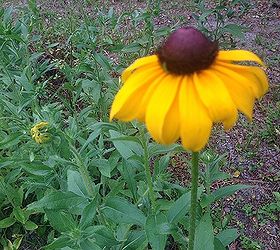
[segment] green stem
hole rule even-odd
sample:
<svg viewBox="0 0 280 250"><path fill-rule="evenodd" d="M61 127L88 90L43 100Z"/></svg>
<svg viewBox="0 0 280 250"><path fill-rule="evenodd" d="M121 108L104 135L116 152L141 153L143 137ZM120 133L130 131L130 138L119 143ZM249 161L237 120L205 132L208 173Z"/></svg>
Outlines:
<svg viewBox="0 0 280 250"><path fill-rule="evenodd" d="M208 163L206 164L205 175L205 186L207 195L210 196L211 194L210 185L211 187L210 172L210 167ZM207 213L210 213L210 204L208 204L206 208Z"/></svg>
<svg viewBox="0 0 280 250"><path fill-rule="evenodd" d="M194 248L194 244L196 221L196 215L197 199L198 179L198 171L199 153L197 152L193 152L192 155L192 163L191 174L192 178L191 183L191 200L190 217L190 221L189 240L189 250L193 250Z"/></svg>
<svg viewBox="0 0 280 250"><path fill-rule="evenodd" d="M87 191L91 198L92 197L94 196L94 192L92 184L90 177L90 175L87 169L87 168L83 162L82 158L80 156L75 147L70 144L70 147L72 152L76 159L76 164L83 180L87 190Z"/></svg>
<svg viewBox="0 0 280 250"><path fill-rule="evenodd" d="M146 178L148 186L149 197L151 201L152 211L156 210L155 209L156 201L154 192L153 188L152 177L150 169L150 165L148 152L147 145L144 134L144 132L142 132L143 143L144 155L144 165Z"/></svg>

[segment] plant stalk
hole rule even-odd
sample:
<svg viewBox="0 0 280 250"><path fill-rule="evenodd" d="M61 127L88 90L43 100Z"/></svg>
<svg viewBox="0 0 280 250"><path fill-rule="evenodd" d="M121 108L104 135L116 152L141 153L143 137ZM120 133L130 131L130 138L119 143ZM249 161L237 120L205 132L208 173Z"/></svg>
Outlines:
<svg viewBox="0 0 280 250"><path fill-rule="evenodd" d="M206 164L205 173L205 186L207 195L210 196L211 194L210 185L211 187L210 172L210 167L208 163ZM206 208L207 213L211 214L210 213L210 204L208 204Z"/></svg>
<svg viewBox="0 0 280 250"><path fill-rule="evenodd" d="M196 214L197 200L198 180L198 172L199 174L198 168L199 156L199 152L193 152L192 155L191 179L191 200L190 217L190 221L189 240L189 250L193 250L194 248L195 231L196 225Z"/></svg>
<svg viewBox="0 0 280 250"><path fill-rule="evenodd" d="M149 197L151 201L152 212L153 211L154 213L155 209L156 201L154 192L153 188L152 177L150 169L150 165L148 152L147 145L145 138L144 133L142 135L143 141L144 157L144 165L146 178L148 186Z"/></svg>

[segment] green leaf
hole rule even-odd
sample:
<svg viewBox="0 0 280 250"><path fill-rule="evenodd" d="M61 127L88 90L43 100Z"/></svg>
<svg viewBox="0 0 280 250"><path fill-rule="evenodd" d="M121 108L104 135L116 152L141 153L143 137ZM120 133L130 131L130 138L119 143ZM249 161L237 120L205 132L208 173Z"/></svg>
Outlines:
<svg viewBox="0 0 280 250"><path fill-rule="evenodd" d="M7 196L9 200L12 200L15 206L21 206L23 198L23 187L21 187L17 189L13 188L10 184L6 183L5 184L4 178L0 176L0 195L1 193Z"/></svg>
<svg viewBox="0 0 280 250"><path fill-rule="evenodd" d="M32 83L33 82L30 82L26 75L24 74L26 73L22 73L21 76L15 76L15 80L18 84L18 85L23 87L23 89L24 89L28 92L29 92L33 91L34 87Z"/></svg>
<svg viewBox="0 0 280 250"><path fill-rule="evenodd" d="M159 29L155 30L155 36L158 37L164 37L168 36L171 32L171 28L169 27L160 27L162 28L157 28Z"/></svg>
<svg viewBox="0 0 280 250"><path fill-rule="evenodd" d="M100 127L96 129L88 136L88 137L85 143L83 143L83 145L79 152L81 154L82 151L94 140L99 136L101 132L101 128Z"/></svg>
<svg viewBox="0 0 280 250"><path fill-rule="evenodd" d="M40 200L32 203L28 205L28 210L32 210L51 209L59 210L62 209L74 209L76 208L83 209L88 203L87 199L83 197L77 195L71 192L67 192L55 191L51 193L46 195Z"/></svg>
<svg viewBox="0 0 280 250"><path fill-rule="evenodd" d="M4 160L5 159L0 159L0 169L5 167L8 166L12 165L13 163L14 162L6 159Z"/></svg>
<svg viewBox="0 0 280 250"><path fill-rule="evenodd" d="M21 167L27 172L31 174L41 176L48 175L52 170L51 168L38 162L31 162L27 163L21 163Z"/></svg>
<svg viewBox="0 0 280 250"><path fill-rule="evenodd" d="M131 250L137 249L138 250L148 249L147 247L148 243L145 232L143 231L138 231L134 230L136 231L130 231L129 235L128 233L127 241L123 244L124 246L123 250L124 249Z"/></svg>
<svg viewBox="0 0 280 250"><path fill-rule="evenodd" d="M100 53L95 52L93 56L94 56L94 58L101 67L102 65L102 69L110 71L112 67L111 68L110 62L106 56L104 56L104 54L100 52Z"/></svg>
<svg viewBox="0 0 280 250"><path fill-rule="evenodd" d="M215 200L221 199L231 195L238 191L242 189L250 188L252 187L248 185L238 184L237 185L233 185L220 188L213 192L212 194L215 198Z"/></svg>
<svg viewBox="0 0 280 250"><path fill-rule="evenodd" d="M142 211L140 210L134 205L129 202L125 199L120 197L111 197L106 201L105 206L101 211L105 214L104 215L112 220L117 223L134 224L144 226L145 224L146 218Z"/></svg>
<svg viewBox="0 0 280 250"><path fill-rule="evenodd" d="M122 242L126 241L127 237L128 234L131 228L131 224L119 224L116 229L115 231L115 233L116 231L115 236L118 241Z"/></svg>
<svg viewBox="0 0 280 250"><path fill-rule="evenodd" d="M150 157L155 156L161 154L165 154L171 152L180 152L184 150L181 146L177 144L167 145L158 144L154 143L150 143L148 146L148 150L150 155Z"/></svg>
<svg viewBox="0 0 280 250"><path fill-rule="evenodd" d="M54 240L51 244L48 245L43 249L48 250L53 250L62 249L62 248L67 246L69 245L73 245L73 241L67 236L63 235Z"/></svg>
<svg viewBox="0 0 280 250"><path fill-rule="evenodd" d="M28 218L28 214L23 210L19 207L14 207L13 212L14 215L17 221L22 222L20 223L25 224Z"/></svg>
<svg viewBox="0 0 280 250"><path fill-rule="evenodd" d="M61 211L50 210L46 210L45 212L50 223L53 228L58 231L62 233L63 232L69 232L73 231L77 228L77 224L72 217L71 214L66 213Z"/></svg>
<svg viewBox="0 0 280 250"><path fill-rule="evenodd" d="M212 222L210 214L208 214L208 213L204 215L199 222L196 228L195 235L194 250L214 250L214 238Z"/></svg>
<svg viewBox="0 0 280 250"><path fill-rule="evenodd" d="M96 198L90 202L84 209L82 213L82 215L80 221L80 226L81 228L85 228L91 225L96 214L96 209L98 205L97 200Z"/></svg>
<svg viewBox="0 0 280 250"><path fill-rule="evenodd" d="M77 171L72 170L68 169L67 172L67 181L68 191L72 192L78 195L83 197L87 197L88 195L84 182L79 172Z"/></svg>
<svg viewBox="0 0 280 250"><path fill-rule="evenodd" d="M68 125L67 129L65 129L67 134L70 136L70 137L75 138L78 133L78 127L76 119L70 116L68 118Z"/></svg>
<svg viewBox="0 0 280 250"><path fill-rule="evenodd" d="M118 132L113 130L109 130L109 131L113 144L117 150L124 159L127 159L134 155L143 155L143 150L137 138L130 136L125 136L122 134Z"/></svg>
<svg viewBox="0 0 280 250"><path fill-rule="evenodd" d="M189 211L191 198L191 192L186 192L188 193L183 194L180 198L176 200L170 208L167 214L168 221L171 223L178 223L186 214Z"/></svg>
<svg viewBox="0 0 280 250"><path fill-rule="evenodd" d="M7 228L13 225L16 221L17 220L13 217L7 217L7 218L0 220L0 228Z"/></svg>
<svg viewBox="0 0 280 250"><path fill-rule="evenodd" d="M231 34L236 38L243 39L244 37L243 27L237 24L228 24L224 26L222 30L225 32L227 32Z"/></svg>
<svg viewBox="0 0 280 250"><path fill-rule="evenodd" d="M125 160L124 160L122 166L123 166L122 170L124 171L121 171L124 179L126 181L128 188L128 189L131 193L135 202L137 199L137 183L135 179L135 175L132 168L129 163L129 161Z"/></svg>
<svg viewBox="0 0 280 250"><path fill-rule="evenodd" d="M12 135L8 135L5 139L0 142L0 149L4 149L11 148L13 146L17 145L20 141L23 134L21 133L13 133Z"/></svg>
<svg viewBox="0 0 280 250"><path fill-rule="evenodd" d="M226 248L219 239L215 237L214 240L214 249L217 250L228 250Z"/></svg>
<svg viewBox="0 0 280 250"><path fill-rule="evenodd" d="M103 249L99 247L94 241L95 240L89 239L85 239L85 240L81 242L80 247L81 245L81 250L101 250Z"/></svg>
<svg viewBox="0 0 280 250"><path fill-rule="evenodd" d="M22 242L23 238L23 236L20 237L15 239L13 243L14 250L15 249L19 249L20 246Z"/></svg>
<svg viewBox="0 0 280 250"><path fill-rule="evenodd" d="M209 195L208 195L204 193L202 196L200 203L201 207L204 208L211 204L211 203L215 202L215 196L211 194Z"/></svg>
<svg viewBox="0 0 280 250"><path fill-rule="evenodd" d="M101 93L102 91L100 82L94 80L84 79L78 79L76 82L76 84L81 84L81 89L82 87L83 92L87 93L87 95L91 97L94 103L95 101L96 105L99 101L101 97ZM91 140L93 140L99 135L101 131L100 130L98 131L93 131L89 137L90 138L94 138ZM80 67L81 72L84 68L84 74L86 71L91 72L95 69L90 68L92 67L88 67L85 65L82 67ZM93 137L96 136L95 138Z"/></svg>
<svg viewBox="0 0 280 250"><path fill-rule="evenodd" d="M102 175L106 177L111 178L111 174L112 168L113 167L109 162L108 160L104 159L92 159L91 162L94 166L96 166Z"/></svg>
<svg viewBox="0 0 280 250"><path fill-rule="evenodd" d="M9 26L8 25L11 20L12 16L12 14L14 11L13 7L7 7L9 8L5 8L4 11L3 19L3 23L5 26Z"/></svg>
<svg viewBox="0 0 280 250"><path fill-rule="evenodd" d="M103 249L116 249L114 248L109 248L120 244L115 238L113 233L111 230L104 226L93 226L88 228L87 227L86 232L89 236L90 234L90 238L93 238L95 243L97 243L97 245Z"/></svg>
<svg viewBox="0 0 280 250"><path fill-rule="evenodd" d="M37 224L35 224L35 223L31 221L27 221L24 225L25 229L28 230L34 230L38 228Z"/></svg>
<svg viewBox="0 0 280 250"><path fill-rule="evenodd" d="M239 234L238 235L238 230L234 228L230 228L232 229L226 229L220 232L216 237L221 241L224 246L228 246L231 243L238 238Z"/></svg>
<svg viewBox="0 0 280 250"><path fill-rule="evenodd" d="M226 173L222 172L217 172L215 173L211 173L211 175L210 179L211 183L212 183L218 180L222 180L229 179L230 177L230 175Z"/></svg>
<svg viewBox="0 0 280 250"><path fill-rule="evenodd" d="M107 229L106 226L102 225L98 225L94 226L90 226L88 227L84 230L84 234L87 236L90 236L99 231L105 230Z"/></svg>
<svg viewBox="0 0 280 250"><path fill-rule="evenodd" d="M165 234L160 234L160 232L159 228L160 228L162 224L166 224L167 222L167 218L162 214L164 213L160 213L156 215L152 215L148 216L147 221L146 219L145 231L150 244L151 244L153 250L164 250L165 248L167 237L167 235Z"/></svg>
<svg viewBox="0 0 280 250"><path fill-rule="evenodd" d="M155 159L154 164L154 176L160 175L160 174L164 173L166 169L169 165L170 159L171 158L170 154L166 154L163 156L158 160Z"/></svg>
<svg viewBox="0 0 280 250"><path fill-rule="evenodd" d="M176 242L182 246L181 250L182 249L188 249L187 246L187 242L188 242L187 238L183 233L181 229L182 228L177 227L177 229L172 231L172 236L175 241Z"/></svg>
<svg viewBox="0 0 280 250"><path fill-rule="evenodd" d="M8 184L9 183L13 183L17 181L22 175L22 169L20 168L16 168L12 170L5 176L5 179ZM21 205L21 204L23 197L24 191L23 193L23 188L22 186L19 188L17 188L17 192L19 196L20 204L17 205Z"/></svg>
<svg viewBox="0 0 280 250"><path fill-rule="evenodd" d="M205 9L201 15L199 15L199 19L201 22L205 22L208 16L213 15L211 14L215 12L215 9Z"/></svg>
<svg viewBox="0 0 280 250"><path fill-rule="evenodd" d="M137 43L132 43L126 46L122 49L122 52L126 53L130 53L137 52L142 49L142 48L141 44Z"/></svg>

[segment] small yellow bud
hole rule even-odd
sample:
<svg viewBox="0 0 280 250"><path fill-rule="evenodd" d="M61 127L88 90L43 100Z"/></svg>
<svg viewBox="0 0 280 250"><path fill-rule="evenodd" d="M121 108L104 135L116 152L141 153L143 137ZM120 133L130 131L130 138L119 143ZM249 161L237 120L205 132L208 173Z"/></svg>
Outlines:
<svg viewBox="0 0 280 250"><path fill-rule="evenodd" d="M237 170L233 173L233 177L238 178L240 176L241 172Z"/></svg>
<svg viewBox="0 0 280 250"><path fill-rule="evenodd" d="M40 122L36 124L32 127L30 131L32 138L36 143L41 144L45 143L50 140L50 134L48 132L48 122Z"/></svg>

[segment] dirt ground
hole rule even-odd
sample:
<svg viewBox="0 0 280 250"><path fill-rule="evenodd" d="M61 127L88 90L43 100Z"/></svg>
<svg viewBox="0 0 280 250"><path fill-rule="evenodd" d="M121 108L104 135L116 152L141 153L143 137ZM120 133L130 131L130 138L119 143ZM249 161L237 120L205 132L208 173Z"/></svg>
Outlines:
<svg viewBox="0 0 280 250"><path fill-rule="evenodd" d="M280 192L280 122L279 118L280 106L280 51L280 1L255 1L250 1L253 7L235 22L242 24L248 28L244 40L238 42L238 48L247 49L255 52L265 61L270 82L270 89L268 94L257 103L254 114L254 120L251 125L242 117L234 128L227 133L220 129L215 129L209 146L220 154L225 154L227 159L226 171L233 175L238 169L239 173L234 176L230 183L252 184L253 188L240 191L237 195L226 200L223 205L225 214L230 212L234 213L232 225L239 227L242 236L249 237L252 241L260 244L262 248L255 247L244 241L242 248L240 239L230 245L230 249L256 249L275 250L280 249L280 215L276 213L277 219L270 217L268 212L263 220L258 216L265 206L274 202L273 192ZM176 17L181 17L183 27L195 23L188 8L181 8L190 1L178 0L171 3L163 1L160 15L155 20L155 24L161 26L171 26L177 21ZM54 11L63 16L67 14L66 6L72 1L47 1L36 1L41 5L40 9ZM174 179L184 184L188 184L189 176L186 176L185 165L178 160L175 168L171 169ZM127 1L105 1L117 10L127 8ZM145 8L145 1L135 1L130 1L130 8ZM26 1L3 1L4 6L14 5L18 6L26 4ZM221 184L217 183L213 188Z"/></svg>

